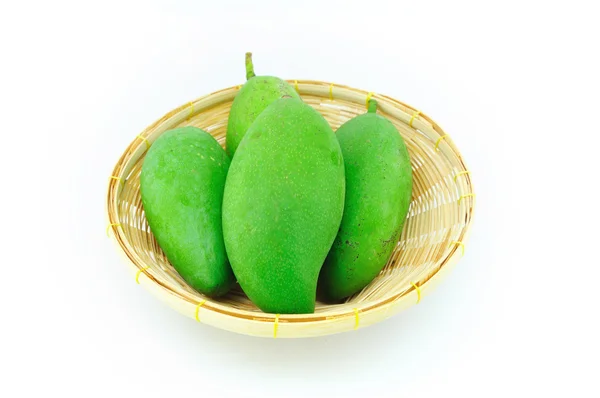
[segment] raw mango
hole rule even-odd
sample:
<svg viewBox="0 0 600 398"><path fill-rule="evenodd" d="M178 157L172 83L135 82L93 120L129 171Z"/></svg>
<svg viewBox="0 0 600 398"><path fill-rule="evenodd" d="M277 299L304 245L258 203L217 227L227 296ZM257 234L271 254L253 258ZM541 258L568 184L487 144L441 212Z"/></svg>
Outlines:
<svg viewBox="0 0 600 398"><path fill-rule="evenodd" d="M397 129L390 121L376 113L377 101L371 100L367 113L358 116L344 123L336 132L342 151L345 164L346 186L345 209L339 232L323 266L319 280L319 294L327 301L336 302L361 290L377 276L389 259L399 239L409 208L412 192L412 173L409 155L405 144Z"/></svg>
<svg viewBox="0 0 600 398"><path fill-rule="evenodd" d="M140 180L141 195L146 217L151 230L169 261L185 281L194 289L209 296L219 296L225 294L235 281L233 273L227 258L223 239L221 207L225 182L230 160L225 151L211 135L201 129L193 127L184 127L168 131L162 134L149 149L143 163Z"/></svg>
<svg viewBox="0 0 600 398"><path fill-rule="evenodd" d="M232 158L242 139L253 122L272 102L286 95L299 99L300 97L293 87L283 80L277 77L269 76L255 76L251 53L246 53L246 75L247 81L242 87L235 97L231 107L228 122L226 140L226 146L227 152Z"/></svg>
<svg viewBox="0 0 600 398"><path fill-rule="evenodd" d="M225 187L223 206L223 228L226 248L234 272L244 292L263 311L273 313L313 313L315 306L318 275L338 230L343 212L345 189L344 166L339 144L330 126L322 116L307 104L296 98L284 98L274 102L258 116L242 141L232 161Z"/></svg>

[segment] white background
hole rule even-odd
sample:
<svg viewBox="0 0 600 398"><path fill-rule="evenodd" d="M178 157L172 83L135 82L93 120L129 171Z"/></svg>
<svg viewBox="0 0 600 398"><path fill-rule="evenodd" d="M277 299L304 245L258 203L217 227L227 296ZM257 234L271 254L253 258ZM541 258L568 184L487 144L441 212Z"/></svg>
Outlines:
<svg viewBox="0 0 600 398"><path fill-rule="evenodd" d="M600 264L598 257L599 108L598 15L591 2L515 1L359 1L138 1L58 2L2 2L0 6L0 131L2 255L0 259L0 396L112 396L122 392L135 396L220 396L259 397L354 396L517 396L555 393L570 396L598 396L598 284ZM253 51L257 73L331 81L393 96L427 112L451 135L470 167L477 195L475 223L464 259L438 289L419 304L385 322L350 333L308 340L258 339L217 330L181 316L136 285L105 232L104 206L108 176L119 155L138 133L168 111L201 95L244 82L243 52Z"/></svg>

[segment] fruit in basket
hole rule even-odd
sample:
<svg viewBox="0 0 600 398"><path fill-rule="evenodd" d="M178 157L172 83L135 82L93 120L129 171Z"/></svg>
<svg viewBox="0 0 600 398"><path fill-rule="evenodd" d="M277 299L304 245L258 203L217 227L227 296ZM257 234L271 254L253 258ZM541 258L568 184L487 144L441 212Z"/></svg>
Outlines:
<svg viewBox="0 0 600 398"><path fill-rule="evenodd" d="M238 92L231 106L227 129L226 140L226 146L227 152L232 158L242 139L253 122L272 102L286 95L298 99L300 98L298 94L290 84L280 78L272 76L255 76L251 53L246 53L246 75L247 81Z"/></svg>
<svg viewBox="0 0 600 398"><path fill-rule="evenodd" d="M313 313L315 306L317 281L320 269L337 233L343 212L345 189L344 166L340 146L329 124L317 111L297 98L283 98L274 102L258 116L242 141L232 161L226 181L223 205L223 231L227 252L237 279L247 296L263 311L274 313Z"/></svg>
<svg viewBox="0 0 600 398"><path fill-rule="evenodd" d="M377 103L373 99L369 104L368 112L344 123L336 132L342 151L345 164L346 190L344 214L338 234L323 266L319 280L319 294L327 301L338 301L360 291L378 275L389 259L399 239L409 208L412 192L412 172L409 155L405 143L394 125L384 117L376 114Z"/></svg>
<svg viewBox="0 0 600 398"><path fill-rule="evenodd" d="M208 133L198 128L189 126L170 130L161 135L150 148L143 162L140 180L141 197L148 223L159 245L172 265L186 282L194 289L209 296L219 296L225 294L235 282L233 273L227 258L223 240L221 207L225 182L230 159L218 142Z"/></svg>

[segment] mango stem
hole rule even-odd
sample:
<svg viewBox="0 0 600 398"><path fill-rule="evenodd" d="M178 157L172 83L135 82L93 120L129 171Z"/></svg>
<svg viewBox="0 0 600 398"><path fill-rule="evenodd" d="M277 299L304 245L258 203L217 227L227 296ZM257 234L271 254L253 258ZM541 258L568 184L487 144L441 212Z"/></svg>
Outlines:
<svg viewBox="0 0 600 398"><path fill-rule="evenodd" d="M248 80L253 77L255 76L252 59L252 53L248 51L245 55L246 78Z"/></svg>
<svg viewBox="0 0 600 398"><path fill-rule="evenodd" d="M377 107L377 101L373 99L370 99L368 105L368 113L376 113Z"/></svg>

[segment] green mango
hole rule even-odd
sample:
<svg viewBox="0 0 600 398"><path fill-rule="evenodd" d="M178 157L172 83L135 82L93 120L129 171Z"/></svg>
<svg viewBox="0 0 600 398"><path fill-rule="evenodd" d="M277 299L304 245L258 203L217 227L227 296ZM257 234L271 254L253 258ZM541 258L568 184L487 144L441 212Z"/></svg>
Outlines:
<svg viewBox="0 0 600 398"><path fill-rule="evenodd" d="M151 230L167 258L180 275L192 288L206 295L215 297L225 294L236 281L227 258L223 239L221 207L226 176L230 163L229 157L219 144L209 133L194 127L183 127L164 132L151 146L143 162L140 180L141 197L146 217Z"/></svg>
<svg viewBox="0 0 600 398"><path fill-rule="evenodd" d="M339 232L322 268L319 280L319 295L326 301L336 302L362 290L379 274L389 259L399 239L409 209L412 193L412 172L409 155L405 144L397 129L390 121L376 113L377 102L372 99L367 113L358 116L344 123L336 132L342 151L345 164L346 186L345 209Z"/></svg>
<svg viewBox="0 0 600 398"><path fill-rule="evenodd" d="M225 186L223 206L223 227L226 249L234 272L241 287L251 300L264 312L293 314L314 312L318 275L338 230L343 212L345 189L344 166L340 146L329 124L319 113L299 99L284 98L274 102L258 116L242 141L232 161Z"/></svg>
<svg viewBox="0 0 600 398"><path fill-rule="evenodd" d="M290 84L280 78L271 76L255 76L251 53L246 53L246 75L247 81L238 92L231 106L228 122L226 138L226 146L227 152L232 158L242 139L251 125L260 114L274 101L285 95L295 98L300 99L299 95Z"/></svg>

